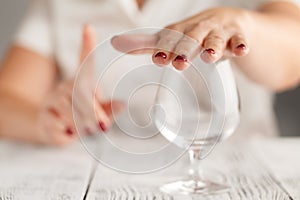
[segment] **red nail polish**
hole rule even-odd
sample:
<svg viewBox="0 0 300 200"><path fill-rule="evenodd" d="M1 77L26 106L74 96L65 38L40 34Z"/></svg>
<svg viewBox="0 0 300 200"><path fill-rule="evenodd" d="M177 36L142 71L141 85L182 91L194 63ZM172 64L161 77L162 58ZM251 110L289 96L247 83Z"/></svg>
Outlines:
<svg viewBox="0 0 300 200"><path fill-rule="evenodd" d="M243 50L247 49L246 48L245 44L239 44L236 48Z"/></svg>
<svg viewBox="0 0 300 200"><path fill-rule="evenodd" d="M207 49L204 51L210 54L215 54L215 50L210 48L208 49Z"/></svg>
<svg viewBox="0 0 300 200"><path fill-rule="evenodd" d="M167 58L167 55L163 52L158 52L155 56L155 58L159 58L157 57L165 59Z"/></svg>
<svg viewBox="0 0 300 200"><path fill-rule="evenodd" d="M185 55L178 55L175 59L174 61L179 62L187 62L187 59Z"/></svg>
<svg viewBox="0 0 300 200"><path fill-rule="evenodd" d="M108 131L107 130L107 127L104 123L99 121L99 124L98 122L100 129L104 132Z"/></svg>
<svg viewBox="0 0 300 200"><path fill-rule="evenodd" d="M70 136L74 134L72 133L74 133L70 127L67 127L65 131L66 134Z"/></svg>

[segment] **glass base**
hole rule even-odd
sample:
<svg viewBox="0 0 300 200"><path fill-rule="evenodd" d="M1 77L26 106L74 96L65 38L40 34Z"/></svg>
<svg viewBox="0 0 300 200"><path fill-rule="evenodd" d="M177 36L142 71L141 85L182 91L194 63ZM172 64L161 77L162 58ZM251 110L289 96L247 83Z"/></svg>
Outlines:
<svg viewBox="0 0 300 200"><path fill-rule="evenodd" d="M229 190L229 186L213 182L205 181L206 182L202 181L184 180L186 181L178 181L166 184L160 187L160 190L165 193L172 195L190 195L194 194L209 195L218 194L226 192Z"/></svg>

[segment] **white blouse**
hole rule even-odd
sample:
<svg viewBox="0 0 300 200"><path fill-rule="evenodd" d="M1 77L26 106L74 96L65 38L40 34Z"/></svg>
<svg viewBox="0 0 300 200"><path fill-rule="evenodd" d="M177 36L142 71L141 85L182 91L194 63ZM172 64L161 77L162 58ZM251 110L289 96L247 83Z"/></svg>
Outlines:
<svg viewBox="0 0 300 200"><path fill-rule="evenodd" d="M47 56L54 56L60 67L61 72L64 77L68 78L73 76L76 68L77 68L81 43L81 36L83 24L88 23L92 24L96 27L99 41L105 40L114 35L127 30L138 27L163 27L169 24L174 23L208 8L220 6L229 6L253 9L270 0L164 0L147 0L141 11L139 10L135 0L37 0L33 0L30 8L25 17L15 38L15 42L18 44ZM248 79L235 68L237 82L240 92L242 106L241 121L238 131L239 136L254 134L267 135L277 135L277 130L274 122L273 107L273 97L271 92L252 82Z"/></svg>

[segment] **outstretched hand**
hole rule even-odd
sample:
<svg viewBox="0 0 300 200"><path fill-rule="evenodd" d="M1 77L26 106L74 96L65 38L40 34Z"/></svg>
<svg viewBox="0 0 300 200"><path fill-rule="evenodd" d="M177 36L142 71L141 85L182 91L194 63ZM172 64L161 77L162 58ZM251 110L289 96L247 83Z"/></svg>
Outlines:
<svg viewBox="0 0 300 200"><path fill-rule="evenodd" d="M123 109L123 103L118 101L110 101L104 102L102 101L100 91L96 90L95 79L95 65L93 55L89 55L96 46L96 35L94 29L88 25L84 27L82 39L82 48L80 58L80 63L78 71L80 74L70 80L62 81L54 88L41 112L39 123L41 131L44 135L44 143L62 145L67 144L73 141L77 138L77 129L76 129L73 117L73 111L78 113L78 119L76 121L81 123L84 127L84 133L89 135L99 131L100 130L103 132L107 131L112 122L112 108L116 114ZM77 84L76 90L76 96L73 96L74 84ZM85 67L80 70L80 66L84 63ZM73 106L74 110L72 110L72 102Z"/></svg>
<svg viewBox="0 0 300 200"><path fill-rule="evenodd" d="M205 63L213 63L225 57L241 57L247 55L249 51L249 41L247 31L249 27L245 27L245 20L248 20L247 13L240 9L230 8L215 8L200 13L192 17L167 27L155 35L121 35L117 36L112 39L112 44L117 50L128 53L134 54L151 53L153 62L160 66L164 66L171 63L177 70L182 70L189 66L189 62L198 54Z"/></svg>

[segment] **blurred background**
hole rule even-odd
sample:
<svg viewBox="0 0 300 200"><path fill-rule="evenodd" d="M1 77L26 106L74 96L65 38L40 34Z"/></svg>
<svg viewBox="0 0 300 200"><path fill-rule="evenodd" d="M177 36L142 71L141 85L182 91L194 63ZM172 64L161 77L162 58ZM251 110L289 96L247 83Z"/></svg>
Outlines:
<svg viewBox="0 0 300 200"><path fill-rule="evenodd" d="M293 90L283 93L276 95L276 101L274 107L277 117L278 124L280 131L283 136L300 136L300 105L297 104L300 103L300 87ZM0 59L3 59L4 55L12 40L14 34L23 16L27 6L28 0L16 1L18 0L0 0L0 47ZM299 65L300 68L300 62Z"/></svg>

